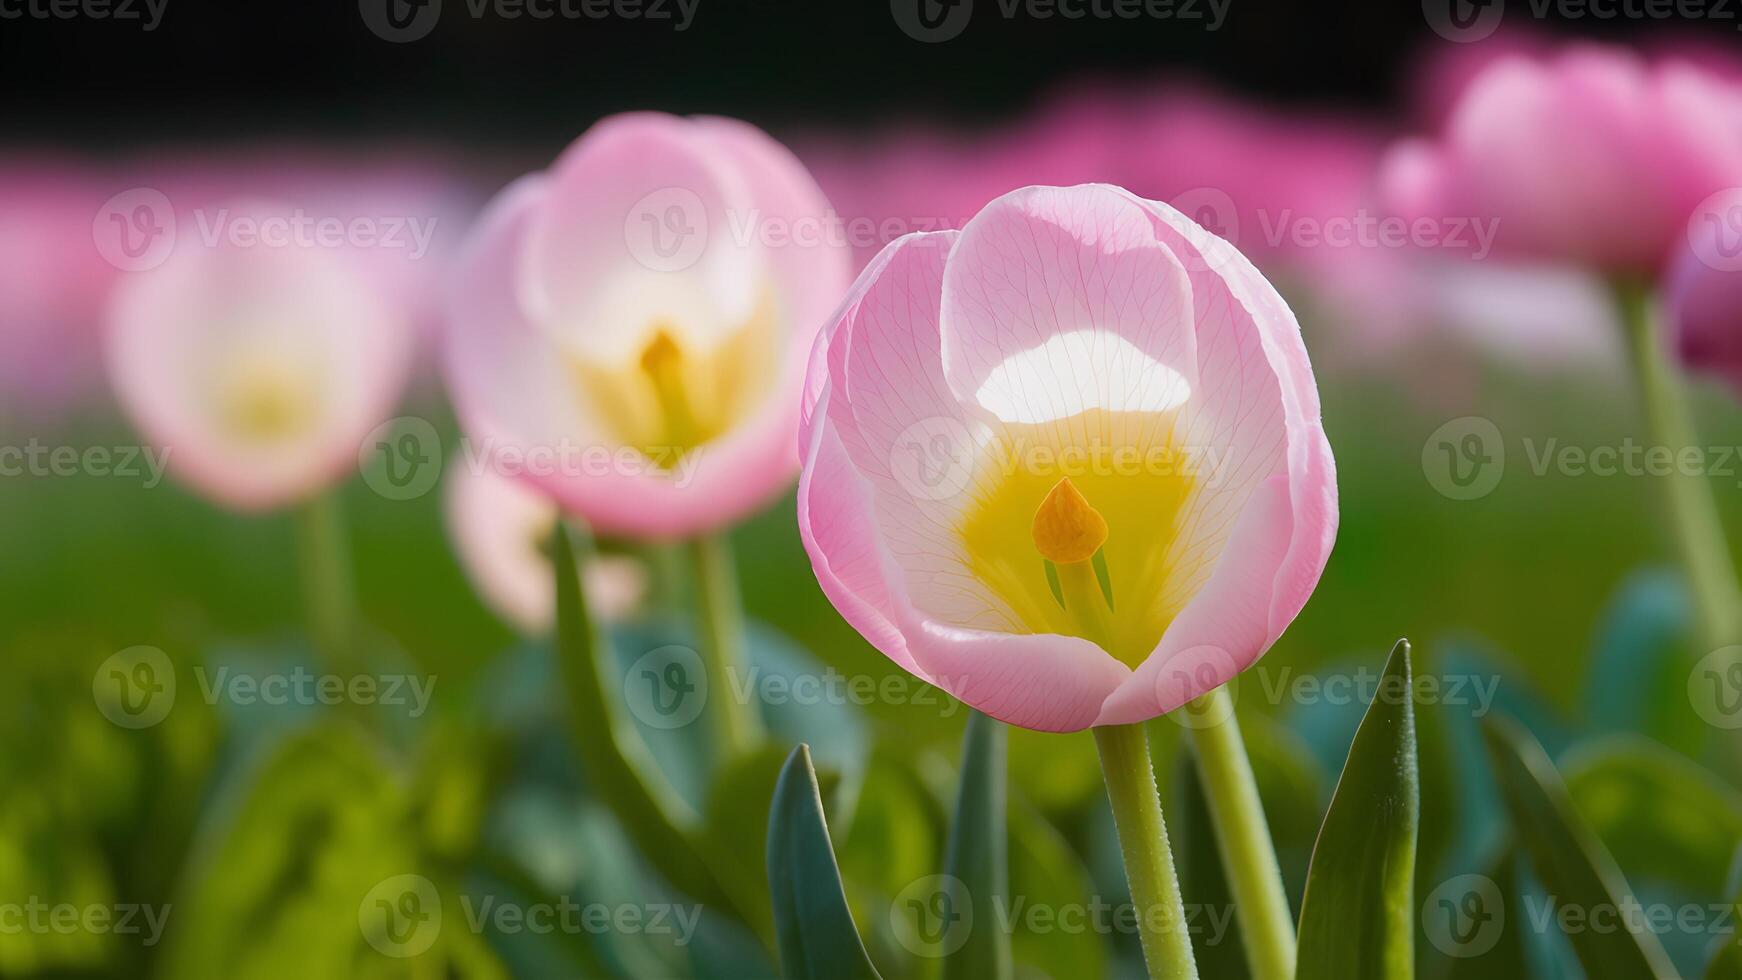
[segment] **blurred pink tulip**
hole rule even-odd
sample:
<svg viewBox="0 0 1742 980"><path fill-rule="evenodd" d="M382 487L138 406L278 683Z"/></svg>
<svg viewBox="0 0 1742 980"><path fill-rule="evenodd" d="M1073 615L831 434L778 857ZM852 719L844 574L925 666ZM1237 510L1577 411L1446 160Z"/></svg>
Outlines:
<svg viewBox="0 0 1742 980"><path fill-rule="evenodd" d="M1742 261L1726 263L1688 247L1679 254L1668 280L1666 292L1670 341L1681 361L1691 370L1727 381L1742 393Z"/></svg>
<svg viewBox="0 0 1742 980"><path fill-rule="evenodd" d="M522 178L493 201L461 263L451 305L445 367L462 421L481 451L525 460L518 469L566 508L607 532L654 537L685 536L724 527L772 501L797 473L797 402L811 341L850 281L850 255L820 190L791 153L748 124L719 118L684 119L651 113L616 116L598 123L565 152L548 173Z"/></svg>
<svg viewBox="0 0 1742 980"><path fill-rule="evenodd" d="M119 400L146 439L168 452L170 472L222 504L244 511L271 509L308 497L358 465L359 448L370 431L387 418L402 389L415 345L410 316L379 283L360 271L367 265L350 249L294 240L274 242L221 236L209 241L187 232L188 216L176 216L180 233L168 253L147 269L129 272L117 287L109 312L106 361ZM220 206L229 219L282 225L292 210L285 204L237 201Z"/></svg>
<svg viewBox="0 0 1742 980"><path fill-rule="evenodd" d="M99 334L102 304L117 270L101 258L92 239L92 220L107 195L96 177L63 160L0 164L0 420L46 425L63 416L101 377Z"/></svg>
<svg viewBox="0 0 1742 980"><path fill-rule="evenodd" d="M1497 220L1497 248L1515 256L1578 263L1610 275L1656 276L1692 212L1707 195L1742 182L1742 87L1690 62L1669 57L1650 63L1625 50L1579 45L1546 59L1512 55L1493 60L1476 73L1457 102L1439 139L1408 141L1392 149L1382 177L1388 202L1404 217L1440 220L1468 218Z"/></svg>
<svg viewBox="0 0 1742 980"><path fill-rule="evenodd" d="M549 543L560 519L557 504L526 483L510 477L489 466L475 467L458 458L446 472L446 512L448 529L461 564L480 595L492 609L523 632L534 635L548 632L554 619L555 597ZM635 609L647 590L647 575L635 558L602 555L592 559L582 571L590 608L595 615L612 620L626 617Z"/></svg>
<svg viewBox="0 0 1742 980"><path fill-rule="evenodd" d="M1294 316L1247 259L1173 209L1107 185L1025 188L989 203L962 231L911 235L889 245L861 275L812 358L806 389L799 527L821 586L844 617L901 667L1005 722L1050 732L1135 722L1165 713L1231 679L1266 651L1306 602L1327 559L1337 524L1334 464L1320 424L1317 387ZM1111 594L1104 598L1090 555L1099 546Z"/></svg>

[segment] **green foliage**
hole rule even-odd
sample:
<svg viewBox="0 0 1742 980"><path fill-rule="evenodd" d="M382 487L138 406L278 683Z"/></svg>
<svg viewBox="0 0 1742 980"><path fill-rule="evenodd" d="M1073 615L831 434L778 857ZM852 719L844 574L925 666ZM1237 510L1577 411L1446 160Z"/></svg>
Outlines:
<svg viewBox="0 0 1742 980"><path fill-rule="evenodd" d="M1413 691L1409 643L1400 640L1389 658L1373 700L1357 732L1315 846L1301 909L1297 976L1303 980L1391 980L1413 976L1413 942L1416 926L1414 880L1419 803Z"/></svg>
<svg viewBox="0 0 1742 980"><path fill-rule="evenodd" d="M836 864L815 774L806 746L795 748L780 773L768 821L767 867L783 976L792 980L847 980L878 977L854 925Z"/></svg>
<svg viewBox="0 0 1742 980"><path fill-rule="evenodd" d="M1525 729L1507 717L1497 716L1486 720L1483 730L1514 831L1540 879L1557 902L1593 917L1605 911L1619 928L1580 928L1568 931L1571 945L1588 976L1595 980L1651 977L1668 978L1676 975L1659 942L1633 917L1614 913L1637 903L1611 856L1578 813L1564 783L1540 745Z"/></svg>

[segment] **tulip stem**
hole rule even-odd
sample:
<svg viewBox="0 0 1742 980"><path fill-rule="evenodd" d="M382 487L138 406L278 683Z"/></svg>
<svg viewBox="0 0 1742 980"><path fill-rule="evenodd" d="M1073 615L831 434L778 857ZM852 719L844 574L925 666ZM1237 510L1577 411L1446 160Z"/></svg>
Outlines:
<svg viewBox="0 0 1742 980"><path fill-rule="evenodd" d="M1691 584L1704 650L1712 650L1742 640L1737 618L1742 611L1742 597L1716 505L1702 468L1689 472L1681 463L1682 454L1690 449L1699 451L1685 395L1669 364L1655 320L1653 299L1649 291L1636 285L1622 285L1615 289L1623 320L1629 332L1644 410L1654 444L1667 447L1676 456L1676 464L1666 482L1666 498L1679 552Z"/></svg>
<svg viewBox="0 0 1742 980"><path fill-rule="evenodd" d="M303 505L299 515L298 537L301 574L310 631L315 648L330 670L348 680L352 676L357 608L349 544L342 507L336 491L329 490L318 494Z"/></svg>
<svg viewBox="0 0 1742 980"><path fill-rule="evenodd" d="M1200 779L1207 799L1218 848L1229 879L1239 917L1246 956L1254 977L1292 978L1295 974L1296 948L1294 924L1273 843L1259 797L1256 783L1226 686L1217 688L1190 703L1188 711L1203 724L1188 724Z"/></svg>
<svg viewBox="0 0 1742 980"><path fill-rule="evenodd" d="M754 702L738 697L743 678L733 676L742 673L744 662L744 618L730 544L724 533L693 538L689 546L693 572L701 659L709 680L710 706L705 712L714 728L714 737L722 757L729 757L750 749L762 738L762 725Z"/></svg>
<svg viewBox="0 0 1742 980"><path fill-rule="evenodd" d="M1145 727L1141 723L1093 728L1136 914L1148 975L1154 980L1198 977L1151 761Z"/></svg>

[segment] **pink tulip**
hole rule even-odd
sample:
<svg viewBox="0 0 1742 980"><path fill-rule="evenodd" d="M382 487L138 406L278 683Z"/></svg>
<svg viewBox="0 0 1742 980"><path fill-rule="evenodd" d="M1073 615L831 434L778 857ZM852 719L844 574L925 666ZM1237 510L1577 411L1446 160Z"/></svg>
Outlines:
<svg viewBox="0 0 1742 980"><path fill-rule="evenodd" d="M820 584L843 616L898 665L996 718L1031 729L1062 731L1151 719L1231 679L1265 651L1304 605L1327 559L1338 522L1333 460L1320 423L1316 383L1293 314L1248 260L1171 208L1106 185L1025 188L994 200L959 232L918 233L891 243L864 272L813 354L806 390L798 523ZM1093 566L1103 561L1112 601L1102 595Z"/></svg>
<svg viewBox="0 0 1742 980"><path fill-rule="evenodd" d="M1546 60L1513 55L1493 60L1474 76L1437 141L1409 141L1393 149L1382 176L1391 206L1406 217L1497 219L1497 248L1517 256L1579 263L1611 275L1651 276L1659 272L1691 212L1706 196L1742 181L1742 86L1684 60L1668 58L1649 63L1627 51L1580 45Z"/></svg>
<svg viewBox="0 0 1742 980"><path fill-rule="evenodd" d="M722 527L767 504L797 472L797 403L810 342L851 279L849 251L820 192L795 157L760 131L733 120L632 113L603 120L570 147L548 173L522 178L494 200L461 263L452 300L446 367L458 412L480 451L526 461L516 468L559 502L603 531L653 537L685 536Z"/></svg>
<svg viewBox="0 0 1742 980"><path fill-rule="evenodd" d="M490 466L474 467L461 458L447 469L445 502L448 530L463 568L486 603L511 624L527 634L546 634L554 621L555 597L549 545L560 519L557 505L525 482L509 477ZM596 555L582 570L589 605L594 614L606 619L621 619L631 614L647 591L647 577L641 565L632 557Z"/></svg>
<svg viewBox="0 0 1742 980"><path fill-rule="evenodd" d="M193 218L177 209L175 247L158 265L125 274L109 310L107 365L118 398L145 438L168 451L170 471L219 503L244 511L268 510L309 496L357 467L359 448L370 431L388 417L400 393L415 346L410 316L379 283L358 270L366 265L351 249L282 238L276 245L223 235L209 241L191 230ZM230 217L282 222L292 210L286 205L237 201L222 205Z"/></svg>
<svg viewBox="0 0 1742 980"><path fill-rule="evenodd" d="M1723 253L1686 248L1681 252L1668 279L1666 291L1670 340L1681 362L1694 371L1727 381L1742 393L1742 258L1725 262Z"/></svg>

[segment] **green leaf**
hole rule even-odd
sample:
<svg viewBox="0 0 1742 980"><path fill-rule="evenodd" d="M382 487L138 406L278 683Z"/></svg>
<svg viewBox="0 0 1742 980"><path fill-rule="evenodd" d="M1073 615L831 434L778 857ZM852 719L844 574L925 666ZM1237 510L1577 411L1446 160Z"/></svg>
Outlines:
<svg viewBox="0 0 1742 980"><path fill-rule="evenodd" d="M1614 736L1587 742L1563 757L1561 768L1568 791L1579 811L1622 869L1637 879L1651 878L1685 887L1700 896L1725 895L1725 871L1737 842L1742 840L1742 794L1691 760L1640 736Z"/></svg>
<svg viewBox="0 0 1742 980"><path fill-rule="evenodd" d="M944 958L943 976L948 980L959 978L1009 980L1013 969L1009 935L994 919L998 907L1008 905L1008 846L1006 824L1007 785L1005 771L1006 750L1003 725L977 711L970 714L965 734L956 807L946 852L945 874L960 882L972 907L980 911L983 928L969 929L964 944Z"/></svg>
<svg viewBox="0 0 1742 980"><path fill-rule="evenodd" d="M1355 980L1412 977L1415 922L1413 888L1419 805L1410 649L1407 641L1399 641L1392 651L1372 701L1356 733L1313 852L1301 912L1297 974L1303 980Z"/></svg>
<svg viewBox="0 0 1742 980"><path fill-rule="evenodd" d="M1676 976L1666 954L1652 933L1634 931L1634 917L1614 913L1636 902L1613 858L1578 813L1566 787L1539 743L1519 723L1498 714L1485 720L1482 730L1512 825L1546 891L1563 907L1576 908L1589 917L1604 909L1623 927L1611 929L1581 928L1567 933L1573 949L1591 980Z"/></svg>
<svg viewBox="0 0 1742 980"><path fill-rule="evenodd" d="M768 822L767 867L782 974L790 980L852 980L856 978L878 978L850 914L831 843L814 770L807 746L801 745L790 754L776 784Z"/></svg>
<svg viewBox="0 0 1742 980"><path fill-rule="evenodd" d="M553 541L557 607L556 649L576 751L584 767L590 790L616 815L638 851L674 886L706 905L726 909L764 935L771 931L763 905L754 898L762 893L759 880L733 879L731 863L715 848L699 845L702 824L698 816L662 779L645 746L606 695L600 667L606 656L604 642L589 612L577 573L576 554L586 548L566 527L559 527Z"/></svg>

